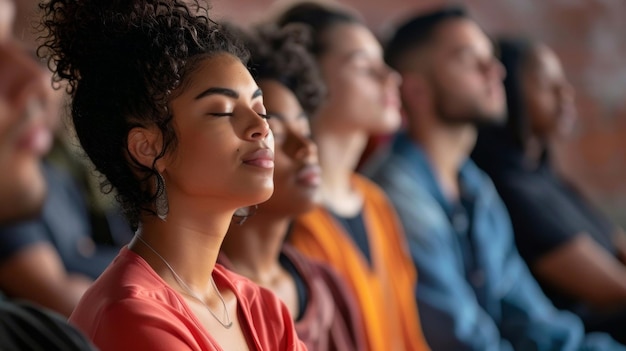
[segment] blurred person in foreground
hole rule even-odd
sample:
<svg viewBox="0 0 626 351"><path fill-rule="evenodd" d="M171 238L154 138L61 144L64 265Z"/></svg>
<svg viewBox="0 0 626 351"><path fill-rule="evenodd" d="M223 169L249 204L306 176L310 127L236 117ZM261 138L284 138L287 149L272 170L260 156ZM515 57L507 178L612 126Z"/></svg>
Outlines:
<svg viewBox="0 0 626 351"><path fill-rule="evenodd" d="M504 84L506 91L508 111L506 124L485 127L480 130L472 158L491 178L508 209L513 225L517 247L545 292L557 307L570 310L581 316L588 330L607 330L622 343L626 342L626 237L623 230L613 223L588 201L578 189L564 178L551 164L550 144L556 139L567 137L572 131L576 115L573 90L564 73L559 59L549 47L540 43L518 38L508 38L497 41L498 52L507 72Z"/></svg>
<svg viewBox="0 0 626 351"><path fill-rule="evenodd" d="M122 232L121 228L126 228L126 242L132 237L132 233L120 214L111 211L98 211L104 201L97 201L88 183L94 176L85 165L84 157L80 160L69 147L70 122L55 129L52 148L40 164L48 191L40 213L32 218L0 225L0 288L8 298L27 300L60 313L68 317L84 292L114 258L121 245L114 245L108 237L110 232ZM34 19L36 0L24 0L17 4L17 18L14 28L16 36L22 37L25 47L35 47L34 32L36 27ZM62 114L63 91L55 91L49 100L50 110Z"/></svg>
<svg viewBox="0 0 626 351"><path fill-rule="evenodd" d="M52 140L53 127L57 124L57 112L50 100L52 93L49 77L24 46L12 36L12 31L15 9L13 0L0 0L0 170L0 224L10 223L32 217L38 214L44 201L46 190L44 177L40 169L40 158L49 150ZM6 300L0 295L0 349L7 350L92 350L92 347L80 333L65 323L62 318L52 313L27 304L17 304Z"/></svg>
<svg viewBox="0 0 626 351"><path fill-rule="evenodd" d="M402 75L401 96L407 119L407 130L396 138L387 154L370 166L368 173L385 190L395 206L405 227L413 259L420 273L416 294L425 337L433 349L454 351L473 350L486 351L525 350L626 350L605 334L585 335L582 323L575 315L557 310L544 295L516 250L509 216L491 181L468 157L476 141L477 125L501 123L505 116L505 101L502 81L506 72L495 56L492 44L487 36L461 7L443 7L417 16L400 25L386 47L385 56L388 63Z"/></svg>

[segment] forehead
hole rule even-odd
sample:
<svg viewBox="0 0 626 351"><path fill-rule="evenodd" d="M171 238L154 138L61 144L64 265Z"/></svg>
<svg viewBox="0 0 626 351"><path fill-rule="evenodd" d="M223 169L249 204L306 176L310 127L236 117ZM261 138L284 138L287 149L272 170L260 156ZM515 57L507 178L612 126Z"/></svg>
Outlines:
<svg viewBox="0 0 626 351"><path fill-rule="evenodd" d="M269 114L276 114L280 115L280 118L284 120L289 120L297 118L303 111L301 106L295 95L291 90L281 83L272 79L263 79L258 82L259 86L263 91L264 100L264 104Z"/></svg>
<svg viewBox="0 0 626 351"><path fill-rule="evenodd" d="M544 45L537 45L533 50L530 62L530 68L535 71L539 73L560 73L562 69L561 63L556 55L551 49Z"/></svg>
<svg viewBox="0 0 626 351"><path fill-rule="evenodd" d="M342 54L348 55L354 53L360 53L368 55L374 55L378 56L382 54L382 49L378 41L367 27L356 23L346 23L335 25L327 30L324 36L324 42L327 44L329 53Z"/></svg>
<svg viewBox="0 0 626 351"><path fill-rule="evenodd" d="M250 96L257 90L257 86L248 70L238 58L226 53L222 53L203 58L201 58L187 74L188 84L184 86L184 90L181 94L199 92L209 87L220 87L233 89L244 96Z"/></svg>
<svg viewBox="0 0 626 351"><path fill-rule="evenodd" d="M450 19L440 24L438 28L434 31L432 49L436 51L448 53L452 53L465 50L469 50L484 53L492 53L492 43L477 23L469 19L462 18Z"/></svg>

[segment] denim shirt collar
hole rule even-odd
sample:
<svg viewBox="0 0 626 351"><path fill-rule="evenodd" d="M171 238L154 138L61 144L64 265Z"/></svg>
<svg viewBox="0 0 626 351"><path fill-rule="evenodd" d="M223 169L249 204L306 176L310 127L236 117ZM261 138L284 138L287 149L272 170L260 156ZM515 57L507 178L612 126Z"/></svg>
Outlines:
<svg viewBox="0 0 626 351"><path fill-rule="evenodd" d="M448 215L452 214L455 204L448 198L444 194L438 181L433 168L428 157L420 146L410 139L406 133L400 133L394 140L392 147L393 154L402 158L412 166L414 171L418 173L424 186L428 191L445 210ZM468 155L460 169L459 174L460 185L463 192L472 197L479 196L483 183L481 172Z"/></svg>

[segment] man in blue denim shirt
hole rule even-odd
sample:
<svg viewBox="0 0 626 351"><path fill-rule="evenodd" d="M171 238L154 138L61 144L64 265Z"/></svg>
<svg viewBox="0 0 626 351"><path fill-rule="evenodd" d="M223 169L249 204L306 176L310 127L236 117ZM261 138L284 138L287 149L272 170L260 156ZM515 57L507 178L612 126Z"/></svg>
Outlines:
<svg viewBox="0 0 626 351"><path fill-rule="evenodd" d="M403 75L401 91L404 111L407 117L407 133L399 135L392 145L389 153L367 168L368 172L385 190L396 207L406 230L412 256L419 272L419 282L416 292L424 334L433 350L475 351L531 350L626 350L604 334L585 335L582 323L575 315L556 310L543 294L516 250L509 216L491 181L468 158L476 140L476 124L497 122L504 118L505 105L502 83L505 71L494 56L491 43L479 27L461 9L447 8L413 19L399 29L385 51L388 63Z"/></svg>

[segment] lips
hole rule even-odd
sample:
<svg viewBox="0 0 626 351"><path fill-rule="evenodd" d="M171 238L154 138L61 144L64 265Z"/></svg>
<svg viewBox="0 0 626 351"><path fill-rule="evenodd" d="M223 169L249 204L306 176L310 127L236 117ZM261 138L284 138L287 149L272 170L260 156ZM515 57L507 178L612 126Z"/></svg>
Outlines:
<svg viewBox="0 0 626 351"><path fill-rule="evenodd" d="M297 183L307 186L316 186L320 185L321 181L321 168L317 165L306 165L299 170L296 175L296 179Z"/></svg>
<svg viewBox="0 0 626 351"><path fill-rule="evenodd" d="M274 156L273 151L267 148L262 148L264 149L259 149L244 156L242 160L244 164L265 169L274 169Z"/></svg>

